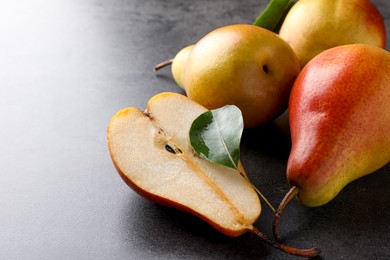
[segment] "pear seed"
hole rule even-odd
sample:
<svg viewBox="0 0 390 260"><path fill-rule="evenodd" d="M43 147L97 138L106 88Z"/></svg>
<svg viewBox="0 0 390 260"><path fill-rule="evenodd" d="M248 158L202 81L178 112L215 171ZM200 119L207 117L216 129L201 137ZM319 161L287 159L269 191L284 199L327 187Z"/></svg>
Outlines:
<svg viewBox="0 0 390 260"><path fill-rule="evenodd" d="M176 154L175 150L170 146L167 144L166 143L165 148L166 150L171 153Z"/></svg>

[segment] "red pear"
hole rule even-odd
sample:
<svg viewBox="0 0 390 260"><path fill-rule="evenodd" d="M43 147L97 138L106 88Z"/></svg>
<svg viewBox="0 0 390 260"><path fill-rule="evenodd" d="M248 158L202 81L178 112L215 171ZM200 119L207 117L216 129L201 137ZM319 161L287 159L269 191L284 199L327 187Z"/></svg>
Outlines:
<svg viewBox="0 0 390 260"><path fill-rule="evenodd" d="M301 203L311 207L324 205L331 200L349 183L365 175L372 173L386 164L390 161L390 53L383 49L368 45L354 44L336 47L323 52L306 65L297 78L292 90L289 102L289 117L291 130L292 148L288 161L287 170L287 178L289 183L293 188L282 203L277 214L274 230L277 237L277 221L287 202L296 195Z"/></svg>

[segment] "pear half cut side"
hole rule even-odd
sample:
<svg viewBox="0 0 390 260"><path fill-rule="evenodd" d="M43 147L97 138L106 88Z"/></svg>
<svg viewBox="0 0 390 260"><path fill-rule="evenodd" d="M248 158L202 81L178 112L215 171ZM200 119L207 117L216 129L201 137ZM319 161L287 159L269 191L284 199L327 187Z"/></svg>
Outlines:
<svg viewBox="0 0 390 260"><path fill-rule="evenodd" d="M206 161L195 154L191 146L189 138L189 132L192 122L201 114L208 110L186 97L180 94L164 92L156 95L149 100L146 110L142 111L135 107L122 109L113 116L109 124L107 134L109 152L116 169L124 181L135 191L142 196L159 204L176 208L190 213L199 217L221 232L229 236L238 236L252 229L261 212L261 206L259 198L251 185L240 173L245 173L240 163L240 171Z"/></svg>

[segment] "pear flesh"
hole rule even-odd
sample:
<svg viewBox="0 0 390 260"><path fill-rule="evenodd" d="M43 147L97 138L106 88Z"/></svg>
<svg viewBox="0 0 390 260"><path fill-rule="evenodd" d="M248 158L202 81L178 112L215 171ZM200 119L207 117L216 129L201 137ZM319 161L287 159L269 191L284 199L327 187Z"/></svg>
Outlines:
<svg viewBox="0 0 390 260"><path fill-rule="evenodd" d="M189 139L189 130L194 119L208 110L180 94L168 93L162 93L150 98L145 112L135 108L125 108L116 113L110 121L108 129L108 145L111 157L117 170L123 179L130 187L141 195L157 203L189 212L201 218L223 233L230 236L238 236L252 229L252 225L259 217L261 210L259 198L249 182L241 176L240 171L206 161L193 152Z"/></svg>

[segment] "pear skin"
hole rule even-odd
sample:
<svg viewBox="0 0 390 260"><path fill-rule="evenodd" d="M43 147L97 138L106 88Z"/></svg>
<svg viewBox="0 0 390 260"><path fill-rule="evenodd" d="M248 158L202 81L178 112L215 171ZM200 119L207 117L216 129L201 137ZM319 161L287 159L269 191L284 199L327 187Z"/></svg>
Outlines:
<svg viewBox="0 0 390 260"><path fill-rule="evenodd" d="M292 143L292 147L287 166L287 179L291 186L295 186L299 189L298 198L301 203L309 207L320 206L329 202L349 183L382 167L390 161L390 53L383 49L365 44L353 44L336 47L323 52L308 63L299 75L293 87L289 102L289 115Z"/></svg>

